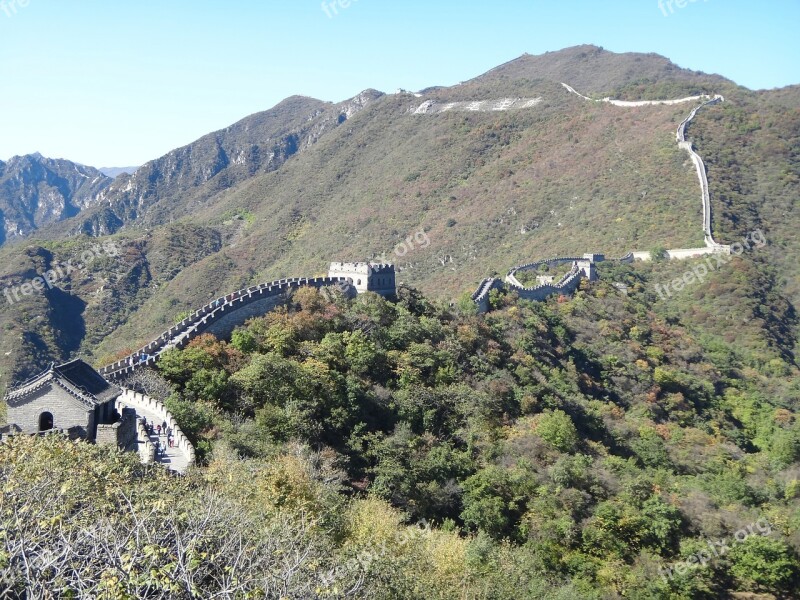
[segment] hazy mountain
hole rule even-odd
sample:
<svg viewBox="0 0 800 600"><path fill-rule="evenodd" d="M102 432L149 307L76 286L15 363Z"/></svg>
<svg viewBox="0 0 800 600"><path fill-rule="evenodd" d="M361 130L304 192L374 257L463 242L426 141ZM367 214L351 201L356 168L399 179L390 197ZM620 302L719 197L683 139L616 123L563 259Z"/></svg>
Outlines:
<svg viewBox="0 0 800 600"><path fill-rule="evenodd" d="M98 169L102 173L109 177L114 178L122 174L133 175L139 167L137 166L131 166L129 167L102 167Z"/></svg>

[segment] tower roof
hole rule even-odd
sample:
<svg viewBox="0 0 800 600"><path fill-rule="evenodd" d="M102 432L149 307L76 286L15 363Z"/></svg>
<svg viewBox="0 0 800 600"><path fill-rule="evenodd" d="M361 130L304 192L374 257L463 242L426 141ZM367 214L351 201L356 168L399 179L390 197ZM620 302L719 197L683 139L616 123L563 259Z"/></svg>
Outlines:
<svg viewBox="0 0 800 600"><path fill-rule="evenodd" d="M92 367L80 359L77 359L57 366L53 364L45 371L8 393L5 399L10 406L21 404L29 397L48 384L55 384L83 403L90 407L107 402L119 396L119 389L108 382Z"/></svg>

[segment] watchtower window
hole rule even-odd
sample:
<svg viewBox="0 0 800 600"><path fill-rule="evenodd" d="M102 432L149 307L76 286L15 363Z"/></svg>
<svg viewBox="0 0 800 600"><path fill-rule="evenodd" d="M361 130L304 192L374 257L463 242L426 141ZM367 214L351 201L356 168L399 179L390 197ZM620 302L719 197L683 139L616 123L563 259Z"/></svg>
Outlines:
<svg viewBox="0 0 800 600"><path fill-rule="evenodd" d="M361 283L361 279L358 279L357 281L357 285L361 285L362 281Z"/></svg>
<svg viewBox="0 0 800 600"><path fill-rule="evenodd" d="M40 432L52 430L54 427L54 418L51 412L43 412L39 418L39 430Z"/></svg>

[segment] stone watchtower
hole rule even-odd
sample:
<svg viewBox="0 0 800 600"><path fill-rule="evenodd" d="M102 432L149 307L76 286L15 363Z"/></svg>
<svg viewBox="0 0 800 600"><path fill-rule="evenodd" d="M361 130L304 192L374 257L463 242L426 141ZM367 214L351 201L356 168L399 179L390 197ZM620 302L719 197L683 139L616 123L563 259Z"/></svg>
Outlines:
<svg viewBox="0 0 800 600"><path fill-rule="evenodd" d="M391 264L375 264L363 262L347 263L336 262L330 264L329 277L342 277L351 279L357 293L373 292L386 297L396 295L396 284L395 267Z"/></svg>
<svg viewBox="0 0 800 600"><path fill-rule="evenodd" d="M576 265L583 273L586 278L590 281L596 281L598 277L595 266L596 263L605 261L605 256L602 254L588 253L583 255L583 260L576 261Z"/></svg>
<svg viewBox="0 0 800 600"><path fill-rule="evenodd" d="M116 444L126 450L136 438L135 413L117 413L116 400L121 395L121 388L111 384L89 365L79 359L60 365L51 365L47 370L8 393L5 398L8 409L8 433L36 434L45 432L60 431L75 439L82 439L92 442Z"/></svg>

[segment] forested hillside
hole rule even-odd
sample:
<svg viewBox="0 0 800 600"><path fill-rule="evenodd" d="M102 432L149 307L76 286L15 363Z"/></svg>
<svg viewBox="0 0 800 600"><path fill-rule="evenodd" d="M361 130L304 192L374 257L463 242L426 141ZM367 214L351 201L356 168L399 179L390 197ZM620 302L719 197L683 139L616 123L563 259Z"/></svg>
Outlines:
<svg viewBox="0 0 800 600"><path fill-rule="evenodd" d="M791 598L800 581L800 523L798 373L792 357L793 340L771 325L793 323L787 304L769 290L775 282L758 276L750 259L735 259L704 283L666 300L654 293L654 284L679 275L679 263L602 267L601 281L587 285L573 297L534 304L495 294L492 314L476 317L467 302L452 307L402 287L397 304L368 293L354 300L309 289L298 291L287 308L250 321L227 342L205 336L163 357L157 373L142 374L127 383L163 399L196 445L204 468L185 479L169 479L98 450L47 439L3 445L4 505L10 510L25 497L39 518L3 524L38 553L53 552L55 567L33 571L50 586L59 572L69 584L112 590L115 597L175 597L206 596L238 584L244 590L265 589L275 597L452 598L720 598L732 590ZM102 557L88 547L80 570L68 573L46 523L59 522L66 539L87 540L109 535ZM143 533L132 546L120 535L130 527ZM19 549L6 549L6 561L19 565ZM42 470L36 466L55 461L63 468Z"/></svg>

